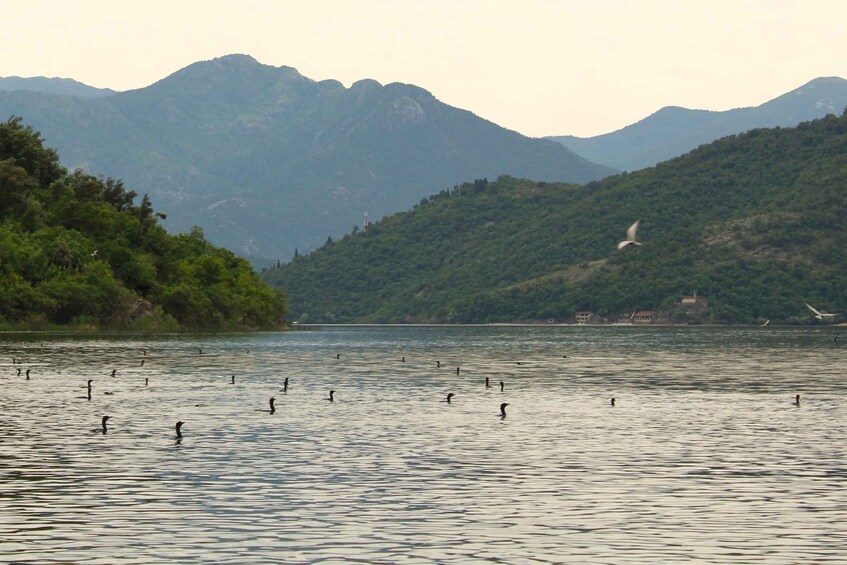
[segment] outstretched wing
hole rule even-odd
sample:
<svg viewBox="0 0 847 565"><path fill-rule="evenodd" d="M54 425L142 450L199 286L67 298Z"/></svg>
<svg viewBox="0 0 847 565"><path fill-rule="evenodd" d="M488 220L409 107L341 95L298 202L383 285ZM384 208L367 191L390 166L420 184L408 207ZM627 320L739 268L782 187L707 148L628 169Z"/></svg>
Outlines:
<svg viewBox="0 0 847 565"><path fill-rule="evenodd" d="M822 314L813 307L807 303L805 305L817 316L821 316Z"/></svg>
<svg viewBox="0 0 847 565"><path fill-rule="evenodd" d="M640 220L637 220L628 228L626 236L627 240L632 241L636 241L636 235L637 229L639 225Z"/></svg>

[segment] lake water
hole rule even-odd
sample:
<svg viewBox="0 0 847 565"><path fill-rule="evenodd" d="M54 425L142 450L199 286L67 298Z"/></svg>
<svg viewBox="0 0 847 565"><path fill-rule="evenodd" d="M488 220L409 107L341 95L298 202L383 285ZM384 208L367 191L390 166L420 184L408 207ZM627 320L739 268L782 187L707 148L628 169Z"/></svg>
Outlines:
<svg viewBox="0 0 847 565"><path fill-rule="evenodd" d="M512 563L847 563L847 337L834 342L837 328L439 327L326 327L319 330L247 335L140 335L0 334L0 561L35 563L281 562L462 563L489 561ZM175 421L185 421L182 440L175 439ZM111 415L105 435L100 428L102 415ZM507 418L500 418L500 402L509 402ZM276 397L275 414L267 412L269 397ZM87 398L86 380L93 379L91 400Z"/></svg>

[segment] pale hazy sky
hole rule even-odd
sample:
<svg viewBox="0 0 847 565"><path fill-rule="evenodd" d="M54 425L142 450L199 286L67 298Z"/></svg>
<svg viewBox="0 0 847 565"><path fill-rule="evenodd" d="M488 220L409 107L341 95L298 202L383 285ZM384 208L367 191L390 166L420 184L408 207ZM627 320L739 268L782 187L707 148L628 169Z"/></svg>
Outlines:
<svg viewBox="0 0 847 565"><path fill-rule="evenodd" d="M719 110L759 104L823 75L847 78L847 0L297 0L188 1L184 0L0 0L0 76L53 76L73 78L93 86L125 90L144 87L191 63L233 53L248 53L264 64L292 66L311 79L336 79L348 85L362 78L417 84L443 101L530 136L569 134L588 136L616 130L668 105Z"/></svg>

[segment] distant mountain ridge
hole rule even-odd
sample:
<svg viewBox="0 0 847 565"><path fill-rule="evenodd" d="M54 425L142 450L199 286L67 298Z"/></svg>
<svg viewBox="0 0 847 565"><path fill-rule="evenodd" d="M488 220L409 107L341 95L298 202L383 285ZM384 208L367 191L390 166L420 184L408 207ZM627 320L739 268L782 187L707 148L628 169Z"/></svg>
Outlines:
<svg viewBox="0 0 847 565"><path fill-rule="evenodd" d="M75 96L83 98L91 98L111 95L117 92L107 88L96 88L72 79L66 78L26 77L11 76L9 77L0 77L0 91L26 91Z"/></svg>
<svg viewBox="0 0 847 565"><path fill-rule="evenodd" d="M181 232L200 224L209 240L249 257L288 258L295 252L316 248L329 237L347 233L354 224L362 225L365 213L372 219L407 208L436 189L448 187L466 178L493 177L505 173L554 181L586 182L615 172L584 160L553 141L528 138L460 109L447 106L419 87L397 83L384 85L365 79L347 88L335 80L312 81L292 68L263 65L247 55L231 55L190 65L145 88L92 99L20 91L0 93L0 114L23 116L62 156L64 165L107 176L118 176L139 193L149 192L157 208L168 213L167 227Z"/></svg>
<svg viewBox="0 0 847 565"><path fill-rule="evenodd" d="M701 145L723 137L763 127L793 127L801 122L819 118L829 114L840 115L847 105L847 80L837 77L824 77L815 79L796 89L756 107L734 109L725 111L694 110L673 106L663 108L640 121L613 132L588 138L569 136L552 136L547 138L557 141L588 160L621 170L630 171L641 169L683 154Z"/></svg>

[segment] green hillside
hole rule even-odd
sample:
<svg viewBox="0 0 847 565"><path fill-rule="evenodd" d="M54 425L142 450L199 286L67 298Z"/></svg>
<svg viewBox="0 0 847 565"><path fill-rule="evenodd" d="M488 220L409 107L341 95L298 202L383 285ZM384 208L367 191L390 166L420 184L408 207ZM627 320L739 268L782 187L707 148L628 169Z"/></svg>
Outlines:
<svg viewBox="0 0 847 565"><path fill-rule="evenodd" d="M847 117L831 116L790 129L762 129L720 140L659 166L582 185L538 183L506 177L490 183L483 180L465 184L422 201L413 211L397 214L265 273L266 280L287 289L291 318L314 322L489 322L523 320L572 320L576 311L587 310L614 320L619 314L639 309L661 311L673 321L735 322L811 320L805 301L831 312L842 312L847 300L847 223ZM640 247L616 250L628 226L638 218ZM695 291L708 301L708 309L693 312L679 305L681 296Z"/></svg>
<svg viewBox="0 0 847 565"><path fill-rule="evenodd" d="M0 125L0 328L47 328L55 326L83 328L164 330L185 329L237 329L274 327L281 323L285 305L281 295L269 288L252 270L248 262L208 243L199 229L177 236L168 235L158 221L164 215L155 212L146 193L139 204L134 203L136 192L126 190L120 180L96 178L80 172L69 173L60 164L56 151L44 147L39 134L16 117Z"/></svg>

